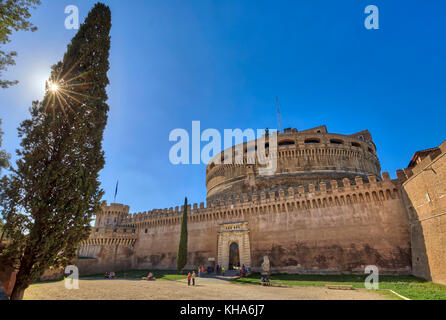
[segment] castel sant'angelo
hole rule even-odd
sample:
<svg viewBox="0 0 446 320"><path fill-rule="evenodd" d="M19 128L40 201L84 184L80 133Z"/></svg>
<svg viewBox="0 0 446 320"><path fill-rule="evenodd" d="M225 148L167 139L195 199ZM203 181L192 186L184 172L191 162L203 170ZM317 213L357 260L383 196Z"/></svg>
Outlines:
<svg viewBox="0 0 446 320"><path fill-rule="evenodd" d="M387 172L382 172L372 135L366 130L350 135L329 133L325 125L307 130L286 129L277 136L277 148L269 154L277 160L277 167L274 175L259 175L260 164L247 162L248 152L246 143L240 148L232 147L236 159L237 150L244 150L243 162L228 164L214 159L223 159L223 152L210 161L206 169L207 202L188 206L188 268L200 265L220 264L229 269L243 264L259 271L264 255L269 257L273 272L308 273L364 273L365 266L376 265L381 273L413 274L446 284L446 142L435 148L416 152L405 170L397 170L396 179L391 179ZM89 238L78 250L79 259L76 263L81 274L132 269L175 269L183 207L177 207L130 214L128 205L104 203L101 212L97 212L95 225ZM268 137L264 137L265 147L268 153Z"/></svg>

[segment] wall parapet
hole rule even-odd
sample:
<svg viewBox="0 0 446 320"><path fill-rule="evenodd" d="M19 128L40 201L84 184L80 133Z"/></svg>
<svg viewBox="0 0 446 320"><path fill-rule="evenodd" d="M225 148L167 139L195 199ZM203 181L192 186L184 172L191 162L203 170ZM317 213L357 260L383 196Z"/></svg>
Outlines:
<svg viewBox="0 0 446 320"><path fill-rule="evenodd" d="M428 155L422 160L413 167L411 168L406 168L401 170L397 170L397 175L399 179L402 183L405 183L412 178L420 173L431 165L435 161L446 155L446 140L438 147L439 151Z"/></svg>
<svg viewBox="0 0 446 320"><path fill-rule="evenodd" d="M347 205L364 202L380 202L401 197L400 180L391 180L389 172L383 172L381 181L374 175L369 175L367 180L359 176L352 180L345 178L340 183L336 180L305 186L291 187L286 190L280 188L277 192L245 193L230 200L215 200L205 205L204 203L188 205L188 217L190 222L199 221L221 219L227 214L231 216L243 216L247 214L277 213ZM134 213L124 222L137 228L149 228L157 226L171 225L181 223L183 206L165 209L156 209L149 211Z"/></svg>

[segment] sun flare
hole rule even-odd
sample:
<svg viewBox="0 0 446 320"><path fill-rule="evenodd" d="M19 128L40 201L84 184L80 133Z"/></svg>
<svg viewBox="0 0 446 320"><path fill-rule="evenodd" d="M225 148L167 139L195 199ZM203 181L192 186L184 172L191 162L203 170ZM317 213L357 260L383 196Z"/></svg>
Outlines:
<svg viewBox="0 0 446 320"><path fill-rule="evenodd" d="M59 85L55 83L50 83L49 88L50 91L55 92L59 90Z"/></svg>

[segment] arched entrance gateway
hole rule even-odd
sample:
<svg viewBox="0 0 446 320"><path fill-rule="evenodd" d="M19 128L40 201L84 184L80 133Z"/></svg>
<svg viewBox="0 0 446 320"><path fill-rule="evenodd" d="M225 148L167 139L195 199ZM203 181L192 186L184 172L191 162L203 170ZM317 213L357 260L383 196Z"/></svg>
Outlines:
<svg viewBox="0 0 446 320"><path fill-rule="evenodd" d="M229 270L238 269L240 266L239 245L235 242L232 242L229 248L229 263L228 268Z"/></svg>
<svg viewBox="0 0 446 320"><path fill-rule="evenodd" d="M243 265L246 267L251 267L251 259L249 235L248 225L248 221L243 221L239 222L233 222L223 223L219 225L219 230L217 235L218 239L218 264L225 267L228 270L238 268Z"/></svg>

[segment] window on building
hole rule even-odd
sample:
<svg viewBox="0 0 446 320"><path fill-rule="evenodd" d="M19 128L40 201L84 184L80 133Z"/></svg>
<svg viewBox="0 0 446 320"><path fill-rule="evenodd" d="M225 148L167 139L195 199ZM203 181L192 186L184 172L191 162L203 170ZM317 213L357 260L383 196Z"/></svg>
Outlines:
<svg viewBox="0 0 446 320"><path fill-rule="evenodd" d="M339 139L331 139L330 142L332 144L336 144L340 145L344 144L344 141Z"/></svg>
<svg viewBox="0 0 446 320"><path fill-rule="evenodd" d="M320 143L320 139L314 138L310 138L305 140L305 144L316 144Z"/></svg>
<svg viewBox="0 0 446 320"><path fill-rule="evenodd" d="M285 146L294 145L295 143L294 141L290 140L287 140L279 142L279 146Z"/></svg>

